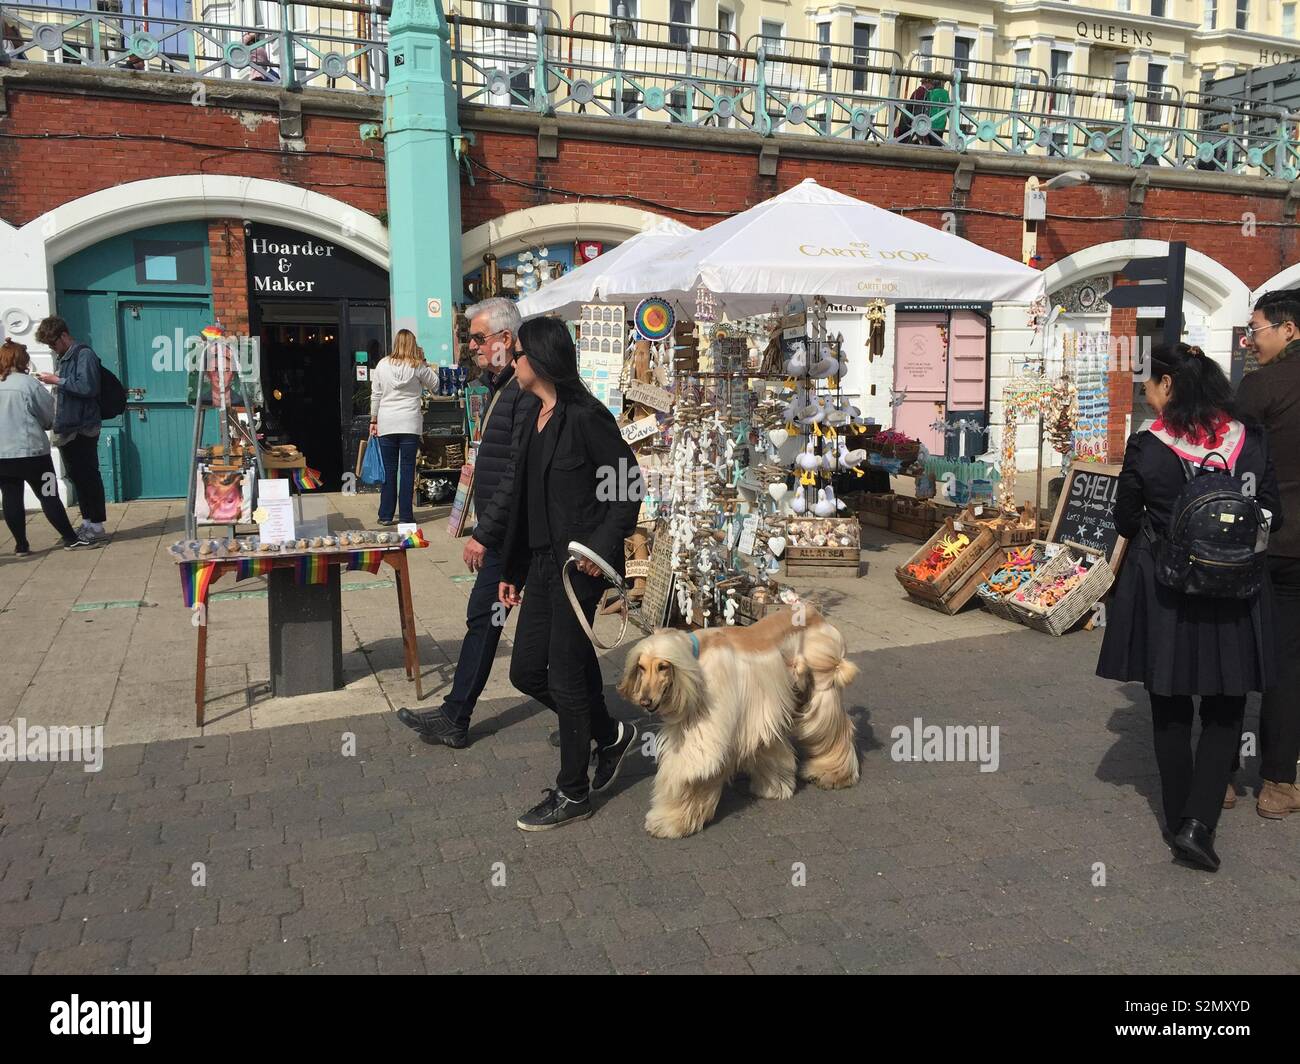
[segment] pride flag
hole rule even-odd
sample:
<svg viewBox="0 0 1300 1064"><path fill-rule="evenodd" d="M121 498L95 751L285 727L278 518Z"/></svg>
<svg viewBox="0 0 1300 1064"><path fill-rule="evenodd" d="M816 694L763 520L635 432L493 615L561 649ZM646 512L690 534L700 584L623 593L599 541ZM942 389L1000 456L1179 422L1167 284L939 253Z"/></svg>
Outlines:
<svg viewBox="0 0 1300 1064"><path fill-rule="evenodd" d="M184 604L188 608L206 603L209 587L215 574L216 566L214 562L191 561L178 563Z"/></svg>

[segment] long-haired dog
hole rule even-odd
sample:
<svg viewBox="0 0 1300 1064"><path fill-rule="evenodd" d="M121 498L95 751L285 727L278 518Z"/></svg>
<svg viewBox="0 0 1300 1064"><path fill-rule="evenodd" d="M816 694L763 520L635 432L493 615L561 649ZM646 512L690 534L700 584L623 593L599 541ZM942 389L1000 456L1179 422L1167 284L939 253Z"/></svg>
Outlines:
<svg viewBox="0 0 1300 1064"><path fill-rule="evenodd" d="M747 627L719 627L692 633L663 628L640 642L628 657L619 693L662 720L652 802L644 825L656 837L678 838L697 833L713 816L724 785L738 774L748 774L752 793L762 798L785 799L794 794L796 775L826 789L850 787L860 779L854 725L843 706L842 691L856 676L858 668L846 659L842 634L811 607L802 604L796 611L780 610Z"/></svg>

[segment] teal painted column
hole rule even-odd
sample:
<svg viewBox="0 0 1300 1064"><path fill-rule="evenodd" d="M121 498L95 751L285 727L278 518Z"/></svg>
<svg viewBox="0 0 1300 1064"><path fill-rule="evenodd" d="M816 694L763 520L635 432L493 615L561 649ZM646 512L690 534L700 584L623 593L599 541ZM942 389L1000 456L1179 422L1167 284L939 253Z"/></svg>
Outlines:
<svg viewBox="0 0 1300 1064"><path fill-rule="evenodd" d="M457 96L452 74L448 24L438 0L394 0L389 21L389 77L386 88L384 145L389 220L391 309L395 328L412 328L430 362L440 365L454 364L453 302L463 296L460 189L456 146L459 136Z"/></svg>

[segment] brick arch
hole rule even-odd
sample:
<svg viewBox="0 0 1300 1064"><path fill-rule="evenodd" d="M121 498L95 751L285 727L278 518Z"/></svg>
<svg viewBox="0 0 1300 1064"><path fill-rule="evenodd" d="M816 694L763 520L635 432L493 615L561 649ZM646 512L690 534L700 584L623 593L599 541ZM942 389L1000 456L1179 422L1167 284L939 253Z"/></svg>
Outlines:
<svg viewBox="0 0 1300 1064"><path fill-rule="evenodd" d="M489 251L500 257L541 245L580 238L601 241L622 241L653 226L662 216L646 210L616 204L584 203L538 205L510 212L465 232L462 237L462 270L466 275L483 266L483 256Z"/></svg>
<svg viewBox="0 0 1300 1064"><path fill-rule="evenodd" d="M89 246L144 226L196 219L237 219L285 226L345 247L386 270L389 262L387 229L376 218L344 202L301 187L280 182L231 175L197 174L145 179L90 193L61 205L27 223L21 231L42 234L47 266L51 273L55 264Z"/></svg>
<svg viewBox="0 0 1300 1064"><path fill-rule="evenodd" d="M1251 294L1252 302L1268 292L1273 290L1300 289L1300 263L1296 263L1275 275L1267 281Z"/></svg>

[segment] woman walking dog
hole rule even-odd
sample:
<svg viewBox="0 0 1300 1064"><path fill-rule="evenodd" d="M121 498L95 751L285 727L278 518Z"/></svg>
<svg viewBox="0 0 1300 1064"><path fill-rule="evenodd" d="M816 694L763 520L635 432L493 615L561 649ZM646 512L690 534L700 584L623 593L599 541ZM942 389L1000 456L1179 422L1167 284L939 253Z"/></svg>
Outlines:
<svg viewBox="0 0 1300 1064"><path fill-rule="evenodd" d="M590 394L579 378L576 351L567 328L559 320L544 318L522 323L515 353L515 374L521 388L541 401L536 416L516 420L514 438L514 498L493 503L509 505L499 602L511 607L521 604L520 586L525 584L510 670L512 685L558 714L561 762L556 784L544 800L517 819L519 829L539 832L591 816L590 792L608 788L637 735L634 727L612 719L605 704L599 660L565 593L561 575L570 541L585 545L623 574L624 540L635 529L642 493L638 464L609 411ZM604 587L598 566L583 560L572 577L573 590L590 625ZM594 781L588 779L592 741L598 746Z"/></svg>
<svg viewBox="0 0 1300 1064"><path fill-rule="evenodd" d="M1233 418L1230 386L1221 369L1198 349L1180 345L1174 350L1156 350L1144 392L1158 419L1150 429L1130 437L1119 481L1114 524L1131 545L1111 602L1097 673L1104 678L1145 684L1150 699L1167 837L1177 856L1211 872L1220 866L1213 839L1241 730L1247 693L1267 689L1273 674L1271 591L1257 542L1266 538L1267 516L1280 525L1279 487L1262 430ZM1251 543L1237 553L1215 560L1216 547L1233 543L1236 529L1248 529ZM1192 754L1193 697L1199 695L1202 732ZM1189 551L1190 537L1216 537ZM1203 479L1202 470L1232 475Z"/></svg>

